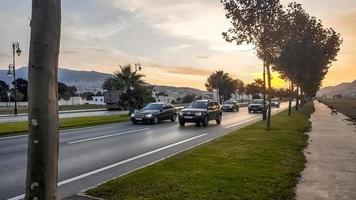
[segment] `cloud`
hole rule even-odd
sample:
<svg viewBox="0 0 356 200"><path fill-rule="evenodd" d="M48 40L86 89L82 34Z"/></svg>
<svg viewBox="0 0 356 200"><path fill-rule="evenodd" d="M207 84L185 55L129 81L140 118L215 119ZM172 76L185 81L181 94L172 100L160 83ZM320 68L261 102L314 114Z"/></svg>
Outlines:
<svg viewBox="0 0 356 200"><path fill-rule="evenodd" d="M200 68L200 69L192 67L186 67L168 66L150 65L149 68L154 68L161 71L162 72L171 74L186 75L203 76L205 77L211 74L213 71L208 69L204 69Z"/></svg>

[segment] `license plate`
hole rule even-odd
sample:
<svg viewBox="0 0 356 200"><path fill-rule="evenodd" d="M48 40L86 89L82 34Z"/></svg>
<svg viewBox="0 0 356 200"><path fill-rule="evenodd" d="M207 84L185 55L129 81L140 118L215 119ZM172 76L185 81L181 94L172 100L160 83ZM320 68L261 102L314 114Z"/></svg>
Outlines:
<svg viewBox="0 0 356 200"><path fill-rule="evenodd" d="M134 118L137 120L142 120L142 118Z"/></svg>
<svg viewBox="0 0 356 200"><path fill-rule="evenodd" d="M191 116L186 116L183 118L188 119L193 119L193 117Z"/></svg>

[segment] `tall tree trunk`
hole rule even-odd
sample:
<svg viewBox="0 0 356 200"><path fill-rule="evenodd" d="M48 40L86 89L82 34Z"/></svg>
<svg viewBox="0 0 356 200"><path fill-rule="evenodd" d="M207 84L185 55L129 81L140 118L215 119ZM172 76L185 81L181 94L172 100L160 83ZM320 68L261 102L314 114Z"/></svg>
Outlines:
<svg viewBox="0 0 356 200"><path fill-rule="evenodd" d="M266 105L266 72L265 74L266 68L266 63L264 60L263 65L263 106L262 115L263 115L262 117L264 121L267 119L266 110L267 112Z"/></svg>
<svg viewBox="0 0 356 200"><path fill-rule="evenodd" d="M288 116L291 116L292 107L293 95L294 89L294 85L292 81L290 81L289 96L289 101L288 112Z"/></svg>
<svg viewBox="0 0 356 200"><path fill-rule="evenodd" d="M29 129L27 170L26 191L25 199L53 200L57 199L58 159L58 84L57 77L60 40L61 14L61 0L32 0L32 7L31 32L29 63L28 72L29 84L28 88L29 94L29 106L28 111L29 115L28 119Z"/></svg>
<svg viewBox="0 0 356 200"><path fill-rule="evenodd" d="M295 110L298 111L299 109L299 86L297 86L296 93L296 103Z"/></svg>
<svg viewBox="0 0 356 200"><path fill-rule="evenodd" d="M267 128L265 129L270 130L271 124L271 98L272 94L271 77L271 73L269 63L266 63L266 67L268 83L268 105L267 122Z"/></svg>

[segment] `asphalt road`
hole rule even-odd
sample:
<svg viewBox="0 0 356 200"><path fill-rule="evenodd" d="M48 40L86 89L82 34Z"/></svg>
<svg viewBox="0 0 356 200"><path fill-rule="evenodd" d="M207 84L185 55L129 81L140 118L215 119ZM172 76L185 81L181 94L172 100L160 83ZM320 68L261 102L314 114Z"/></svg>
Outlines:
<svg viewBox="0 0 356 200"><path fill-rule="evenodd" d="M70 196L90 187L92 187L109 179L123 175L135 170L159 161L173 155L201 144L239 128L261 120L261 114L248 114L247 108L241 108L239 112L223 114L223 120L221 125L217 125L215 121L211 121L208 127L197 127L193 124L189 124L184 127L179 127L179 123L163 122L157 125L134 125L126 123L70 130L61 132L60 137L59 186L59 197L64 198ZM27 149L27 136L16 136L14 137L6 137L0 138L0 199L22 199L24 195L26 169ZM273 113L279 112L287 108L287 104L283 103L279 109L273 109Z"/></svg>
<svg viewBox="0 0 356 200"><path fill-rule="evenodd" d="M79 111L63 111L59 112L59 118L72 118L79 117L98 116L106 116L111 115L128 113L128 111L114 111L100 110L88 111L83 110ZM2 116L0 116L0 123L14 122L27 121L28 119L28 115L26 114L20 114L16 116L12 115Z"/></svg>

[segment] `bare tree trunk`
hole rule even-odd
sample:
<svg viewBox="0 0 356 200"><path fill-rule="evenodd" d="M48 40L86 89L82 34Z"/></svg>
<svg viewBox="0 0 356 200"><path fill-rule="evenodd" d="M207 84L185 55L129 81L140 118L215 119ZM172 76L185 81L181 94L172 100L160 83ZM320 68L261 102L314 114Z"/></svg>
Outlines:
<svg viewBox="0 0 356 200"><path fill-rule="evenodd" d="M29 62L28 69L29 85L28 89L29 93L29 128L28 151L26 191L25 199L53 200L57 199L58 159L58 84L57 80L58 62L60 40L61 8L61 0L32 0L31 34Z"/></svg>
<svg viewBox="0 0 356 200"><path fill-rule="evenodd" d="M289 101L288 112L288 116L291 116L292 106L293 97L294 85L292 81L290 81L289 97Z"/></svg>
<svg viewBox="0 0 356 200"><path fill-rule="evenodd" d="M270 130L271 124L271 99L272 93L271 95L272 90L271 81L271 73L269 63L267 63L266 66L267 73L268 85L268 105L267 122L267 128L265 129Z"/></svg>
<svg viewBox="0 0 356 200"><path fill-rule="evenodd" d="M295 110L298 111L299 109L299 86L297 86L296 95L296 103Z"/></svg>
<svg viewBox="0 0 356 200"><path fill-rule="evenodd" d="M264 60L263 65L263 106L262 115L263 115L262 117L264 121L265 121L267 117L266 114L267 109L266 108L266 72L265 74L266 67L266 63Z"/></svg>

